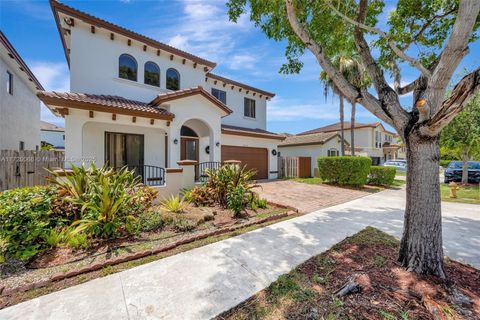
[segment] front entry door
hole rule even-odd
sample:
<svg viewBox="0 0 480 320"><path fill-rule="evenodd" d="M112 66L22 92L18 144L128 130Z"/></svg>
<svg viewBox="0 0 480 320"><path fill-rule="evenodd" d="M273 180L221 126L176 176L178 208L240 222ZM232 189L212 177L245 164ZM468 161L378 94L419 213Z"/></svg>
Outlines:
<svg viewBox="0 0 480 320"><path fill-rule="evenodd" d="M180 159L183 160L194 160L198 162L199 160L199 140L195 138L188 138L182 137L181 140L181 154ZM195 168L195 179L198 179L198 165L196 165Z"/></svg>
<svg viewBox="0 0 480 320"><path fill-rule="evenodd" d="M181 160L193 160L198 161L199 157L199 140L194 138L181 138Z"/></svg>

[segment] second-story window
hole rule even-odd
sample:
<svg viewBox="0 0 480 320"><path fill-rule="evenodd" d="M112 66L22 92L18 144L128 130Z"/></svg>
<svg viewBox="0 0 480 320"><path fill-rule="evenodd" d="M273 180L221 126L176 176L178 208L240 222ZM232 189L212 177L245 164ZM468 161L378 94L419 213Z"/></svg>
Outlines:
<svg viewBox="0 0 480 320"><path fill-rule="evenodd" d="M211 93L212 91L212 95L225 104L226 104L226 92L215 88L212 88Z"/></svg>
<svg viewBox="0 0 480 320"><path fill-rule="evenodd" d="M381 148L381 133L377 131L375 131L375 147L377 148Z"/></svg>
<svg viewBox="0 0 480 320"><path fill-rule="evenodd" d="M254 118L256 117L255 102L255 100L247 98L244 98L244 115L245 117Z"/></svg>
<svg viewBox="0 0 480 320"><path fill-rule="evenodd" d="M131 56L127 54L122 54L119 58L119 78L128 79L128 80L137 81L137 63L135 59Z"/></svg>
<svg viewBox="0 0 480 320"><path fill-rule="evenodd" d="M179 72L175 69L174 68L170 68L167 70L166 77L166 88L170 90L179 90L180 88L180 76Z"/></svg>
<svg viewBox="0 0 480 320"><path fill-rule="evenodd" d="M153 62L150 61L145 63L144 70L144 83L147 84L159 87L160 85L160 70L158 66L158 65Z"/></svg>
<svg viewBox="0 0 480 320"><path fill-rule="evenodd" d="M7 70L7 84L6 82L7 87L7 91L8 93L13 95L13 74Z"/></svg>

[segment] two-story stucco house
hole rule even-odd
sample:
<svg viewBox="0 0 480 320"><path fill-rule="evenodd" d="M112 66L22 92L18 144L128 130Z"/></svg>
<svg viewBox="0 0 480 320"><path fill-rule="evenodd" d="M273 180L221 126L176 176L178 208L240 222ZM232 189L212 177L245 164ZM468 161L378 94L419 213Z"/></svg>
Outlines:
<svg viewBox="0 0 480 320"><path fill-rule="evenodd" d="M175 167L178 160L196 160L201 163L236 159L258 171L256 179L277 178L277 144L284 136L266 131L267 103L275 94L211 73L215 63L162 43L55 1L50 1L70 69L70 92L39 92L38 96L55 114L65 118L65 154L67 161L78 163L93 158L98 166L107 163L115 167L148 165L163 167Z"/></svg>
<svg viewBox="0 0 480 320"><path fill-rule="evenodd" d="M24 61L4 34L0 30L0 78L1 82L0 89L0 150L36 150L40 145L40 101L36 95L37 90L44 90L42 86L33 74Z"/></svg>
<svg viewBox="0 0 480 320"><path fill-rule="evenodd" d="M379 122L366 124L362 123L355 123L354 135L355 143L355 154L357 155L368 156L372 158L372 163L375 165L383 164L384 161L392 159L398 159L403 158L399 152L401 146L396 143L398 135L385 129L385 127ZM308 136L323 133L338 133L341 127L340 122L300 133L296 136ZM351 141L351 135L350 131L351 126L350 122L344 122L344 138L350 145ZM346 154L350 154L349 145L346 145ZM335 155L331 152L327 155Z"/></svg>

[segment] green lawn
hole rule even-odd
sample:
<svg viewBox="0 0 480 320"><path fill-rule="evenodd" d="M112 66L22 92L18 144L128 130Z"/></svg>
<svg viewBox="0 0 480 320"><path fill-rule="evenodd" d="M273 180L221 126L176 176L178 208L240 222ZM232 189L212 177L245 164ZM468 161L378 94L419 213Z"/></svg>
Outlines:
<svg viewBox="0 0 480 320"><path fill-rule="evenodd" d="M457 192L457 198L450 198L449 193L450 195L450 189L447 184L441 183L441 193L442 201L446 201L466 203L475 204L480 204L480 191L479 186L460 186L460 188Z"/></svg>
<svg viewBox="0 0 480 320"><path fill-rule="evenodd" d="M397 170L396 172L396 176L406 176L406 172L400 171Z"/></svg>
<svg viewBox="0 0 480 320"><path fill-rule="evenodd" d="M289 178L285 177L284 180L291 180L304 183L311 184L320 184L322 183L322 179L318 177L306 178Z"/></svg>

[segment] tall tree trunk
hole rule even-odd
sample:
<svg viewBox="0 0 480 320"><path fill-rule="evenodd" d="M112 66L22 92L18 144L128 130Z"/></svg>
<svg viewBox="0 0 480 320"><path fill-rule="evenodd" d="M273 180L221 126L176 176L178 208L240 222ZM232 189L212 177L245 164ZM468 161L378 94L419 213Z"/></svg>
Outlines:
<svg viewBox="0 0 480 320"><path fill-rule="evenodd" d="M445 278L443 263L440 188L439 173L439 161L440 157L438 137L434 138L421 137L417 132L411 132L406 139L408 169L407 174L407 197L404 224L404 228L399 256L399 260L408 270L422 274L430 274Z"/></svg>
<svg viewBox="0 0 480 320"><path fill-rule="evenodd" d="M356 103L352 101L351 106L352 106L351 111L351 144L350 142L351 148L351 155L354 156L355 156L355 138L354 140L355 133L355 129L354 131L355 125L355 119L356 107Z"/></svg>
<svg viewBox="0 0 480 320"><path fill-rule="evenodd" d="M462 182L463 184L467 184L468 182L468 162L469 158L467 154L463 153L462 153L461 157L460 157L463 163L462 166Z"/></svg>
<svg viewBox="0 0 480 320"><path fill-rule="evenodd" d="M340 101L340 116L341 134L341 156L344 156L345 154L344 135L344 98L343 94L340 93L340 97L339 95Z"/></svg>

